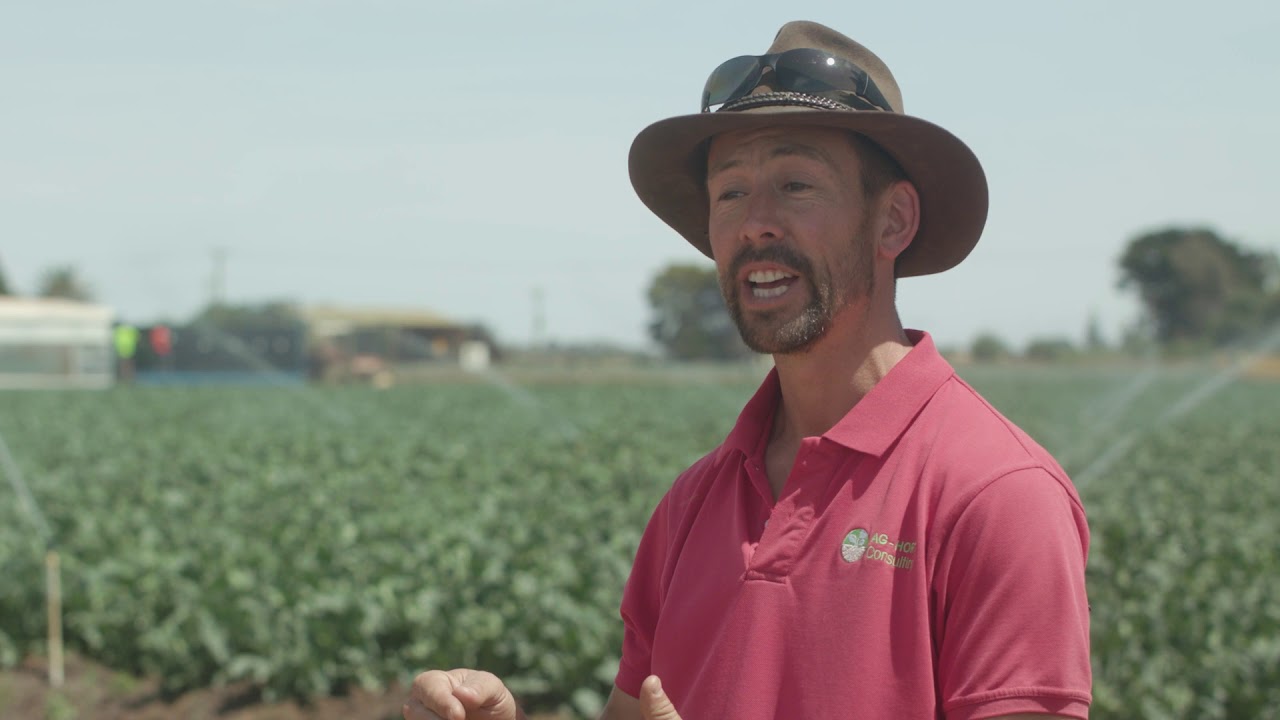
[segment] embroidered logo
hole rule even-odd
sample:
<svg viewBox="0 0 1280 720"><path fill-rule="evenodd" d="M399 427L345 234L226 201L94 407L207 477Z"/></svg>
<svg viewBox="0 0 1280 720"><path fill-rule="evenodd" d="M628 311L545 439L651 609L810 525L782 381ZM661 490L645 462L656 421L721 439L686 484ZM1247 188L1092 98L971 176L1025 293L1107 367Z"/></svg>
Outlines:
<svg viewBox="0 0 1280 720"><path fill-rule="evenodd" d="M859 561L867 550L868 542L870 536L867 530L860 528L855 528L848 533L843 540L841 547L841 556L843 560L849 563L853 563Z"/></svg>
<svg viewBox="0 0 1280 720"><path fill-rule="evenodd" d="M869 561L878 561L898 570L911 569L914 563L913 555L917 546L916 542L912 541L894 540L882 532L871 536L870 543L866 556Z"/></svg>
<svg viewBox="0 0 1280 720"><path fill-rule="evenodd" d="M883 533L873 534L862 528L855 528L845 536L841 546L841 558L848 563L855 563L865 558L871 561L881 562L895 569L908 570L914 566L914 554L918 544L911 541L895 541Z"/></svg>

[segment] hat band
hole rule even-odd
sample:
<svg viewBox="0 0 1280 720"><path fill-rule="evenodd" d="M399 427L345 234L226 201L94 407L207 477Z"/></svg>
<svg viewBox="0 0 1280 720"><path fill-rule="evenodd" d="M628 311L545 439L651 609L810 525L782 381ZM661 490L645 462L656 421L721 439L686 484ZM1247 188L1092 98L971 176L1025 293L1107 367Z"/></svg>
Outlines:
<svg viewBox="0 0 1280 720"><path fill-rule="evenodd" d="M878 107L868 104L864 107L859 108L831 99L799 93L787 92L768 92L749 95L725 104L715 112L739 111L771 106L794 106L809 107L821 110L846 111L868 110L881 111Z"/></svg>

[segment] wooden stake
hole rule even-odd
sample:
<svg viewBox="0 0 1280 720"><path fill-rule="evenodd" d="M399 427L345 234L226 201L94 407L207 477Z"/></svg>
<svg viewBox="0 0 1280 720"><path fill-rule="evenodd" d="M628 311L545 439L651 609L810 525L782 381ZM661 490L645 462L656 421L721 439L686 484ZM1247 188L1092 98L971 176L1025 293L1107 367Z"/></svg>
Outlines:
<svg viewBox="0 0 1280 720"><path fill-rule="evenodd" d="M50 549L46 555L46 594L48 637L49 681L52 687L61 687L64 681L64 670L62 624L62 602L60 582L60 562L58 552Z"/></svg>

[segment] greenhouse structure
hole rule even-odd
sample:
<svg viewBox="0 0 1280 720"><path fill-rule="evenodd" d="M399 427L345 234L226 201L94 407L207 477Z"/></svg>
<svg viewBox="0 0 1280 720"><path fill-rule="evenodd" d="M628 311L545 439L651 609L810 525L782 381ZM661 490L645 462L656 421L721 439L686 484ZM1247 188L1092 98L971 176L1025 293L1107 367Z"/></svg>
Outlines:
<svg viewBox="0 0 1280 720"><path fill-rule="evenodd" d="M0 389L55 388L105 388L113 385L115 374L114 354L112 349L113 309L103 306L66 300L0 297Z"/></svg>

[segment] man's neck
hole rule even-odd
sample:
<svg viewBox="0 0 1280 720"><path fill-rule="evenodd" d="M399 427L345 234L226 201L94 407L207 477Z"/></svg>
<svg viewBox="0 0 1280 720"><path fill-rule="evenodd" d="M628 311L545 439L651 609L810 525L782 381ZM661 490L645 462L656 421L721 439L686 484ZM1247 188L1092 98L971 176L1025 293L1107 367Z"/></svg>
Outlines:
<svg viewBox="0 0 1280 720"><path fill-rule="evenodd" d="M781 392L771 443L786 447L797 446L802 438L821 435L839 422L860 399L864 396L910 351L912 346L895 312L867 314L865 308L850 308L847 312L865 313L861 323L837 322L820 341L804 353L774 356Z"/></svg>

